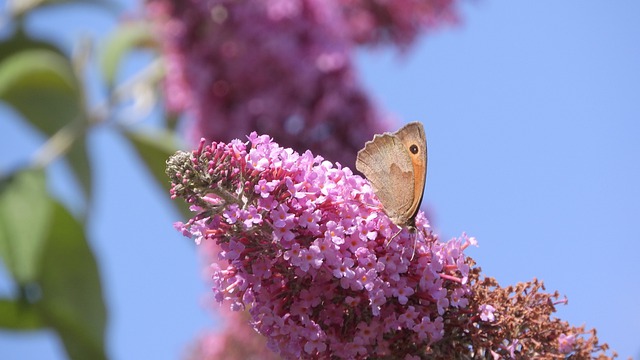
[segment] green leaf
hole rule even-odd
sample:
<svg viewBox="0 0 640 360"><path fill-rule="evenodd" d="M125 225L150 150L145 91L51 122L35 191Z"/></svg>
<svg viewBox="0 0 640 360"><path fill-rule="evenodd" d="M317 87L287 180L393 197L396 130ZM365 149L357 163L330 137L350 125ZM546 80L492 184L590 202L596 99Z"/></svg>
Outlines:
<svg viewBox="0 0 640 360"><path fill-rule="evenodd" d="M166 128L172 131L177 131L177 129L179 122L180 118L180 114L169 110L165 110L164 119L166 124Z"/></svg>
<svg viewBox="0 0 640 360"><path fill-rule="evenodd" d="M0 99L12 107L39 130L48 135L52 135L65 125L73 121L78 121L83 118L82 97L79 84L68 59L56 52L43 49L19 51L0 62Z"/></svg>
<svg viewBox="0 0 640 360"><path fill-rule="evenodd" d="M43 50L48 50L57 53L62 56L64 56L63 51L58 48L55 44L42 40L33 38L28 35L20 28L18 28L15 33L4 41L0 42L0 62L6 58L19 52L27 50L34 50L38 49Z"/></svg>
<svg viewBox="0 0 640 360"><path fill-rule="evenodd" d="M39 279L42 294L42 298L37 304L39 310L48 324L56 330L62 339L68 354L73 359L106 359L104 340L106 321L106 309L103 298L100 278L96 261L86 239L83 226L59 203L54 203L54 213L52 225L42 259L42 269Z"/></svg>
<svg viewBox="0 0 640 360"><path fill-rule="evenodd" d="M150 23L142 21L137 22L123 23L111 33L105 45L101 58L101 68L103 76L109 87L113 87L115 83L118 71L123 58L131 51L137 48L144 47L154 47L156 42Z"/></svg>
<svg viewBox="0 0 640 360"><path fill-rule="evenodd" d="M22 16L31 11L38 8L51 5L72 4L80 4L95 5L105 10L115 13L119 10L120 6L112 1L104 0L33 0L29 1L18 1L14 2L19 6L14 6L13 12L14 16Z"/></svg>
<svg viewBox="0 0 640 360"><path fill-rule="evenodd" d="M166 163L167 159L179 149L177 138L173 132L156 130L152 131L150 130L145 132L125 130L124 133L136 150L153 176L168 196L171 184L165 173ZM182 214L188 217L192 216L187 204L183 202L173 202Z"/></svg>
<svg viewBox="0 0 640 360"><path fill-rule="evenodd" d="M43 328L46 324L42 320L40 315L35 306L26 302L9 299L0 299L0 327L13 330L35 330Z"/></svg>
<svg viewBox="0 0 640 360"><path fill-rule="evenodd" d="M68 152L66 158L82 188L84 194L87 200L91 200L92 190L92 182L91 163L88 156L87 142L87 138L82 131L76 138Z"/></svg>
<svg viewBox="0 0 640 360"><path fill-rule="evenodd" d="M178 141L174 133L166 131L158 130L137 131L125 130L124 134L132 143L154 177L157 180L162 184L168 184L169 181L165 173L166 160L178 150ZM162 186L167 188L169 186Z"/></svg>
<svg viewBox="0 0 640 360"><path fill-rule="evenodd" d="M70 124L71 147L67 154L67 159L83 189L83 193L89 200L91 195L91 174L85 140L87 125L78 79L74 74L69 60L57 52L41 48L26 50L10 56L0 63L0 99L10 105L35 127L46 135L51 136L64 126Z"/></svg>
<svg viewBox="0 0 640 360"><path fill-rule="evenodd" d="M9 178L0 181L0 254L8 269L19 284L26 284L35 280L40 270L40 260L46 240L48 230L52 220L52 202L47 192L43 170L26 170L15 173Z"/></svg>

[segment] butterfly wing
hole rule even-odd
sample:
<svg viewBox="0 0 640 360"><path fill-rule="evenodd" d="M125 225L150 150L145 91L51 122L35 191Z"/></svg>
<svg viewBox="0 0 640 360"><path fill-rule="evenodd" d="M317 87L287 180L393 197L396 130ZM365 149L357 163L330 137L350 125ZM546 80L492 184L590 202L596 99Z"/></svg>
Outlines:
<svg viewBox="0 0 640 360"><path fill-rule="evenodd" d="M371 184L376 195L382 204L391 221L400 226L406 225L412 216L412 209L414 205L415 179L411 158L399 137L394 134L385 133L381 135L375 135L373 140L366 143L364 148L357 153L356 169L364 174Z"/></svg>
<svg viewBox="0 0 640 360"><path fill-rule="evenodd" d="M413 200L410 209L408 210L410 214L409 219L412 224L421 204L426 183L427 163L428 159L426 138L423 126L418 122L411 122L395 133L400 140L405 150L410 157L413 168L414 184Z"/></svg>

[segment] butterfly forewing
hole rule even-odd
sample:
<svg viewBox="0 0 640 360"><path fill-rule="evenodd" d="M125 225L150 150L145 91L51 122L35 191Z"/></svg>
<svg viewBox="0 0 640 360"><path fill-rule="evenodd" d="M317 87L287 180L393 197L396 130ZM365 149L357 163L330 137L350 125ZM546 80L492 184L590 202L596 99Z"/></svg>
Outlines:
<svg viewBox="0 0 640 360"><path fill-rule="evenodd" d="M428 160L426 138L422 124L416 122L408 124L397 132L395 134L403 145L407 154L410 156L413 169L413 199L412 204L409 210L410 214L409 219L413 220L418 212L424 192L426 182L427 162Z"/></svg>
<svg viewBox="0 0 640 360"><path fill-rule="evenodd" d="M413 165L410 157L401 140L394 134L376 135L373 140L366 143L364 148L357 154L356 169L363 173L370 182L376 195L382 204L386 213L393 222L398 225L406 225L410 218L414 215L412 209L414 205L415 179ZM400 183L403 188L397 188Z"/></svg>

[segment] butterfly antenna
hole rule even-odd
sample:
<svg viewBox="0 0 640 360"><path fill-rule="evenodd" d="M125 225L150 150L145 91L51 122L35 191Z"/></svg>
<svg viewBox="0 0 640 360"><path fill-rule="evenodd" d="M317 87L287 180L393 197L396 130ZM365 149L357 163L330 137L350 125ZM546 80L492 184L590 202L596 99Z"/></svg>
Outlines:
<svg viewBox="0 0 640 360"><path fill-rule="evenodd" d="M403 229L401 227L400 230L393 235L385 244L385 247L388 247L389 245L393 240L394 239L401 233Z"/></svg>
<svg viewBox="0 0 640 360"><path fill-rule="evenodd" d="M410 260L411 262L414 259L417 247L417 241L418 233L416 228L410 228L410 232L413 236L412 253ZM388 247L391 242L402 232L403 228L400 229L400 230L393 235L390 239L386 241L385 246L386 247Z"/></svg>
<svg viewBox="0 0 640 360"><path fill-rule="evenodd" d="M410 263L414 259L417 246L417 241L418 233L414 231L413 233L412 231L413 237L413 239L412 254L410 259Z"/></svg>
<svg viewBox="0 0 640 360"><path fill-rule="evenodd" d="M427 242L427 231L423 228L419 229L413 228L416 230L414 240L414 254L417 249L418 245L418 236L421 236L424 244L425 243ZM412 261L413 259L413 255L411 259Z"/></svg>

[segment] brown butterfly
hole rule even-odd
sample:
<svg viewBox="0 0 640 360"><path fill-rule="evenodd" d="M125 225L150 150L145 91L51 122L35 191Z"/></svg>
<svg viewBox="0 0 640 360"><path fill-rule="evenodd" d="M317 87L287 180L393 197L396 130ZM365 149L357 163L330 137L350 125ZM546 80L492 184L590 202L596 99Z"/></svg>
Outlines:
<svg viewBox="0 0 640 360"><path fill-rule="evenodd" d="M427 159L427 148L425 132L421 123L413 122L406 125L395 133L378 134L357 153L356 169L364 174L369 181L385 212L393 223L400 227L408 227L415 230L415 218L418 212L423 196L426 181Z"/></svg>

